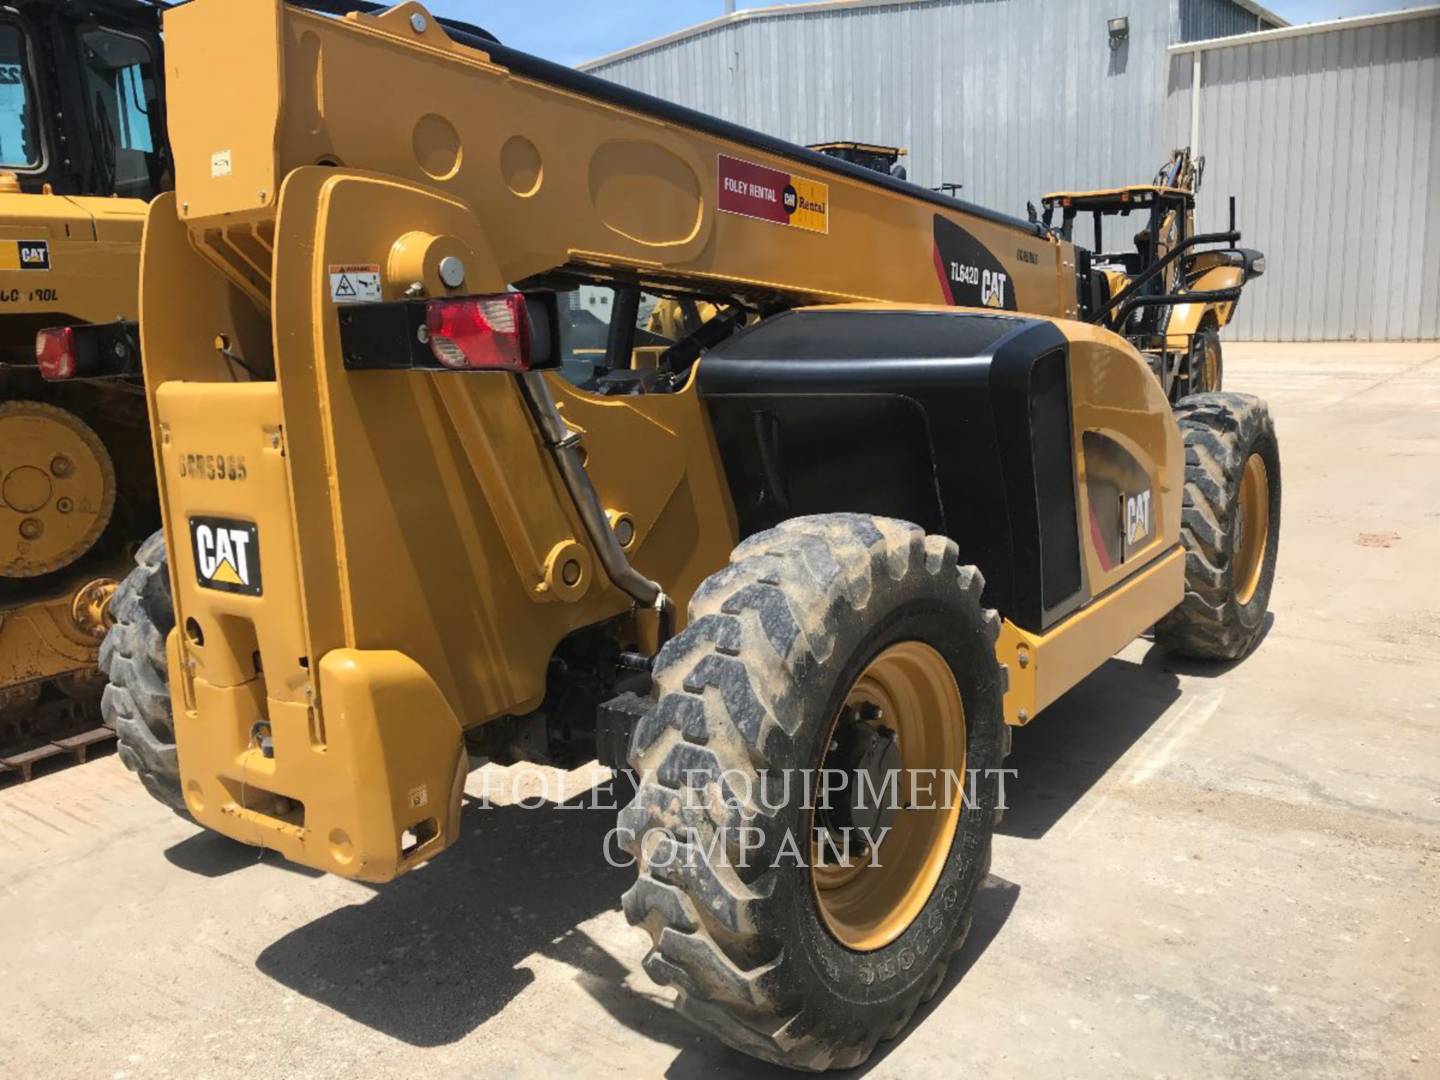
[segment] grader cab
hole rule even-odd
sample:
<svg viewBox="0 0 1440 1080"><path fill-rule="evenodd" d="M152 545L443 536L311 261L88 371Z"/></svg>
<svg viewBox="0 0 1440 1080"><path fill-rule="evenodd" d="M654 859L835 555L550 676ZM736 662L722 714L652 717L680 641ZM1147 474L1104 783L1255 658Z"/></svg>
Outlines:
<svg viewBox="0 0 1440 1080"><path fill-rule="evenodd" d="M1083 321L1074 246L1045 230L550 64L437 22L419 3L333 19L271 0L198 0L166 13L167 77L177 189L151 206L141 275L141 338L165 528L126 587L134 598L113 632L112 692L128 703L120 734L152 790L204 826L327 872L383 883L442 853L456 839L470 755L604 761L634 771L635 794L616 826L638 869L623 909L654 941L645 966L699 1025L746 1053L813 1070L859 1064L939 987L988 866L1007 736L1144 630L1191 655L1242 657L1257 640L1274 570L1281 494L1277 441L1264 404L1240 395L1198 394L1173 411L1145 361L1123 337ZM603 361L573 380L578 292L609 312ZM872 806L855 791L927 772L946 796ZM641 297L672 303L695 317L649 320Z"/></svg>
<svg viewBox="0 0 1440 1080"><path fill-rule="evenodd" d="M1266 261L1258 250L1240 248L1234 197L1230 199L1228 230L1208 234L1196 231L1195 202L1204 173L1204 158L1193 159L1189 147L1175 151L1150 184L1093 191L1052 193L1044 197L1043 224L1067 242L1073 239L1076 221L1090 215L1093 248L1078 250L1083 317L1126 336L1147 360L1172 402L1196 393L1217 392L1223 388L1223 361L1219 333L1233 318L1245 284L1263 275ZM1141 227L1117 247L1106 243L1134 214Z"/></svg>

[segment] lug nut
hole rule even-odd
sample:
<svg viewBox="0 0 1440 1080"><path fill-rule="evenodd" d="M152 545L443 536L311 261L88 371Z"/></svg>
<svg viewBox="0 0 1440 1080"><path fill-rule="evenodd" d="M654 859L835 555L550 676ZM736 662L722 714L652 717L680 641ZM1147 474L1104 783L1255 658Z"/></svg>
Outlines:
<svg viewBox="0 0 1440 1080"><path fill-rule="evenodd" d="M36 518L26 518L20 523L19 530L21 537L28 540L33 540L39 538L42 534L44 530L42 522Z"/></svg>
<svg viewBox="0 0 1440 1080"><path fill-rule="evenodd" d="M62 478L72 475L74 471L74 465L70 458L63 455L59 455L52 459L50 466L51 475Z"/></svg>

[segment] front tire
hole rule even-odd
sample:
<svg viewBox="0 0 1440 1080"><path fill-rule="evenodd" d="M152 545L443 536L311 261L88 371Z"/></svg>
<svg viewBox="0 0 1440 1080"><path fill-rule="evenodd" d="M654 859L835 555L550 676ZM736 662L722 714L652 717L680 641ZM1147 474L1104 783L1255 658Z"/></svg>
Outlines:
<svg viewBox="0 0 1440 1080"><path fill-rule="evenodd" d="M100 702L104 722L116 731L118 756L130 770L137 773L148 793L183 817L190 818L182 796L167 668L166 639L175 622L163 532L157 532L144 542L135 554L136 567L118 587L110 605L114 621L99 650L99 666L109 680Z"/></svg>
<svg viewBox="0 0 1440 1080"><path fill-rule="evenodd" d="M655 668L656 704L636 725L629 758L638 778L637 795L621 816L618 835L637 860L639 878L623 899L627 917L652 935L644 969L658 982L676 986L680 1012L731 1046L777 1064L813 1070L855 1066L868 1058L879 1040L900 1033L920 1003L935 993L968 931L975 892L988 871L1003 744L1003 673L994 656L999 617L979 603L984 581L974 568L959 566L956 544L904 522L849 514L798 518L746 540L691 600L691 624L661 650ZM816 859L815 837L832 837L842 799L807 799L802 775L829 762L858 729L860 740L893 739L905 778L927 759L959 767L953 799L922 798L897 812L873 866Z"/></svg>
<svg viewBox="0 0 1440 1080"><path fill-rule="evenodd" d="M1247 394L1216 393L1185 397L1174 407L1185 444L1186 462L1181 531L1186 553L1186 582L1183 602L1156 625L1155 641L1181 654L1201 659L1236 660L1246 656L1258 641L1269 604L1277 560L1281 509L1281 477L1278 444L1271 415L1263 401Z"/></svg>

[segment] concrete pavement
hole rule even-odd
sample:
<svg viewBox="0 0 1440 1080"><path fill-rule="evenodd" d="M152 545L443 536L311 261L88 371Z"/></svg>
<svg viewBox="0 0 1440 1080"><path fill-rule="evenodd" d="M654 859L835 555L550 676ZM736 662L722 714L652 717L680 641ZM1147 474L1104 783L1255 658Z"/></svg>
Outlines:
<svg viewBox="0 0 1440 1080"><path fill-rule="evenodd" d="M970 940L944 991L903 1038L885 1046L868 1069L875 1076L1440 1076L1440 396L1440 344L1410 346L1227 345L1226 387L1268 397L1277 418L1284 465L1284 520L1272 625L1257 654L1237 666L1182 663L1139 641L1016 736L1010 802ZM0 1065L12 1077L378 1077L583 1074L754 1075L761 1067L694 1034L638 967L648 939L617 911L631 872L608 867L600 848L612 811L472 806L463 843L427 867L382 889L315 875L191 827L149 800L113 756L0 791ZM584 801L590 777L574 775L567 792Z"/></svg>

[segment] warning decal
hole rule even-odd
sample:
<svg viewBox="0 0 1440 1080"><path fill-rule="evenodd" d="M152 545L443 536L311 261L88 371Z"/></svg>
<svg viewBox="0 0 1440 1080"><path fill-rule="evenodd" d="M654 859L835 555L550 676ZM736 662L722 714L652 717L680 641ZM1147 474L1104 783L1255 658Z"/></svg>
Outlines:
<svg viewBox="0 0 1440 1080"><path fill-rule="evenodd" d="M718 208L722 211L828 235L829 213L827 184L721 154L718 158Z"/></svg>
<svg viewBox="0 0 1440 1080"><path fill-rule="evenodd" d="M378 302L382 299L380 279L380 268L378 264L332 264L328 268L332 301L338 304L349 303Z"/></svg>

